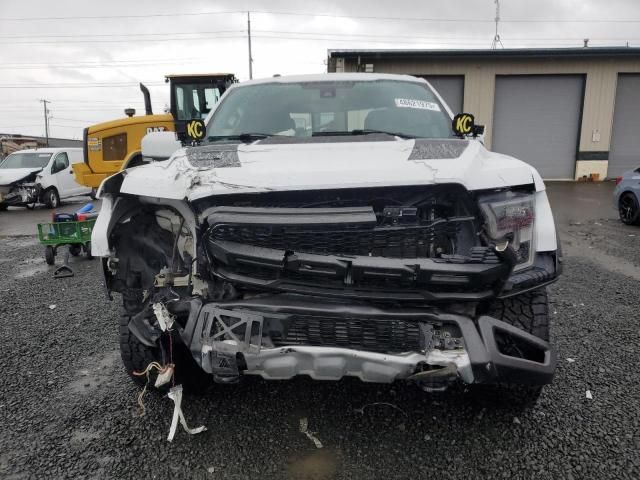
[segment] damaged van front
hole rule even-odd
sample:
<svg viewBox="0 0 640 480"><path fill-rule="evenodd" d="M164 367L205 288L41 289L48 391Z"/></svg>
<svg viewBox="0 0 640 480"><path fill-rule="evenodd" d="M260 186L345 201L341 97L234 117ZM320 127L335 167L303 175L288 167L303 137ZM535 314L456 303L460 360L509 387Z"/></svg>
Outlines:
<svg viewBox="0 0 640 480"><path fill-rule="evenodd" d="M452 127L452 112L426 81L406 76L370 74L332 74L251 81L231 87L208 118L201 143L176 150L169 159L126 170L106 180L101 187L102 209L93 231L93 253L102 256L107 289L123 296L120 330L122 359L130 374L144 370L152 362L175 365L176 377L184 384L237 382L243 375L259 375L268 379L288 379L301 374L328 381L354 375L366 382L412 381L427 390L445 390L452 382L521 386L526 402L536 399L542 385L551 382L557 362L550 342L546 286L556 280L561 268L553 218L541 178L533 168L513 158L487 151L474 129L468 136Z"/></svg>

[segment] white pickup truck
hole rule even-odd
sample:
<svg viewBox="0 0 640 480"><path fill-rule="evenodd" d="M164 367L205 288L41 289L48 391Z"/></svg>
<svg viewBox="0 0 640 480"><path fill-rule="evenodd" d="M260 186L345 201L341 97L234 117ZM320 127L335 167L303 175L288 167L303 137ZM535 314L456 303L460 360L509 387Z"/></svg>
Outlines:
<svg viewBox="0 0 640 480"><path fill-rule="evenodd" d="M327 381L352 375L369 382L410 381L429 391L443 390L455 382L491 385L501 394L511 391L514 405L530 406L553 377L557 360L550 339L546 286L558 279L561 258L554 222L542 179L534 168L516 159L486 150L472 114L454 114L426 81L409 76L350 73L254 80L231 86L209 115L198 145L179 148L172 133L150 134L151 140L143 143L143 156L157 160L110 177L99 188L103 204L92 235L93 254L102 256L107 290L122 293L124 310L120 322L121 354L126 369L140 383L146 379L136 374L156 362L175 369L177 381L197 387L212 379L218 383L233 383L250 374L270 379L288 379L300 374Z"/></svg>
<svg viewBox="0 0 640 480"><path fill-rule="evenodd" d="M38 203L43 203L49 208L58 208L61 199L79 195L92 195L92 189L76 182L72 169L72 165L83 161L82 148L39 148L15 152L7 156L0 164L0 211L5 210L10 206L25 206L32 208Z"/></svg>

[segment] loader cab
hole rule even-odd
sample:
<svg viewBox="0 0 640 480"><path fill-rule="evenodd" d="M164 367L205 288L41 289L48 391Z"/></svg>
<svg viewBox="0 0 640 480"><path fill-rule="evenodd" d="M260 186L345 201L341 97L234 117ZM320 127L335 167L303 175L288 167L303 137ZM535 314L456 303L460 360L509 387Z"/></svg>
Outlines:
<svg viewBox="0 0 640 480"><path fill-rule="evenodd" d="M175 127L179 140L184 143L188 141L186 124L192 120L204 120L208 114L229 86L237 82L235 75L226 73L219 74L193 75L169 75L165 77L165 81L170 83L170 109L175 122Z"/></svg>

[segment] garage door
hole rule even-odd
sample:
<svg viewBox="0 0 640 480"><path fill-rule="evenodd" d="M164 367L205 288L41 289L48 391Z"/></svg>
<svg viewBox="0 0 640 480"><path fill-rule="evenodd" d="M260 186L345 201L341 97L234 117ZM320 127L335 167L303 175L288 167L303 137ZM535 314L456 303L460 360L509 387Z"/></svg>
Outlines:
<svg viewBox="0 0 640 480"><path fill-rule="evenodd" d="M617 85L611 146L609 156L608 177L620 176L627 171L640 167L640 143L638 129L640 121L640 75L620 74Z"/></svg>
<svg viewBox="0 0 640 480"><path fill-rule="evenodd" d="M463 111L464 85L464 76L447 76L421 76L425 79L435 88L455 114Z"/></svg>
<svg viewBox="0 0 640 480"><path fill-rule="evenodd" d="M534 166L544 179L573 179L574 175L583 95L584 77L569 75L534 75L530 76L496 76L492 150L514 156Z"/></svg>

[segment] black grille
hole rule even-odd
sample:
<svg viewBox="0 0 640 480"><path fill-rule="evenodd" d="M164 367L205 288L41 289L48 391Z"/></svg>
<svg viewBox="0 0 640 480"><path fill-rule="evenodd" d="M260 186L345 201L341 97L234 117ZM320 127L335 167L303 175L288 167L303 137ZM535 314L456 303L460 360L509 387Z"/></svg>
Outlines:
<svg viewBox="0 0 640 480"><path fill-rule="evenodd" d="M396 258L420 258L432 256L435 249L439 247L444 252L450 251L450 239L455 237L460 223L443 221L429 226L404 226L348 229L343 226L337 228L326 224L322 229L299 225L281 226L235 224L221 224L214 227L211 233L211 240L236 242L254 246L305 253L340 255L357 255Z"/></svg>
<svg viewBox="0 0 640 480"><path fill-rule="evenodd" d="M333 318L295 315L284 337L272 331L271 338L275 346L296 345L324 346L337 347L392 354L420 350L420 333L418 325L414 323L397 320L361 318Z"/></svg>

